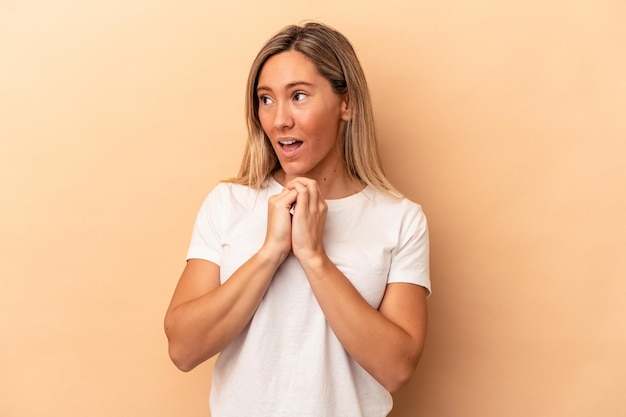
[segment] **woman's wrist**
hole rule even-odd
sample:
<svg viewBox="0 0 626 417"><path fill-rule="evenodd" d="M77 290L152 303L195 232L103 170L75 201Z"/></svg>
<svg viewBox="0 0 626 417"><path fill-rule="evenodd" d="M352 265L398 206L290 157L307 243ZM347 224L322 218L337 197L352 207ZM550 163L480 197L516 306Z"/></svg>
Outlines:
<svg viewBox="0 0 626 417"><path fill-rule="evenodd" d="M311 255L299 257L298 260L310 282L318 281L327 276L328 276L330 271L334 266L331 260L327 257L325 253Z"/></svg>
<svg viewBox="0 0 626 417"><path fill-rule="evenodd" d="M278 266L289 256L289 252L286 253L283 251L273 249L266 244L264 244L259 250L256 254L257 259L264 264L272 264Z"/></svg>

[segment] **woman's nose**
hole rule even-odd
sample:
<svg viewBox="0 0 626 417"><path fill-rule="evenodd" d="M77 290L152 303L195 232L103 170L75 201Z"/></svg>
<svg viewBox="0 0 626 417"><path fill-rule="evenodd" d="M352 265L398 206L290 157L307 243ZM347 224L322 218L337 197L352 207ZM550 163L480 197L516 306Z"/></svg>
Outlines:
<svg viewBox="0 0 626 417"><path fill-rule="evenodd" d="M276 107L276 111L274 119L275 128L281 130L292 127L293 125L293 118L288 103L278 103Z"/></svg>

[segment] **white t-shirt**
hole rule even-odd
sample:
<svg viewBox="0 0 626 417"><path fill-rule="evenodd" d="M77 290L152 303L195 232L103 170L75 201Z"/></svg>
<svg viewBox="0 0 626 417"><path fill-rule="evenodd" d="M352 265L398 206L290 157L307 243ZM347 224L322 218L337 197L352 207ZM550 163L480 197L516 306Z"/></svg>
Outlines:
<svg viewBox="0 0 626 417"><path fill-rule="evenodd" d="M214 367L210 403L212 417L384 417L393 407L390 393L349 356L327 323L297 259L291 254L279 268L250 323L239 336L221 352ZM327 200L328 210L324 234L324 245L328 256L373 308L379 308L387 283L402 282L423 286L430 292L429 267L429 245L426 219L420 206L406 199L392 199L369 186L359 193L339 200ZM268 198L282 190L282 186L271 178L265 187L259 190L230 183L220 183L208 196L199 211L187 257L208 260L220 266L221 283L225 281L262 246L266 233Z"/></svg>

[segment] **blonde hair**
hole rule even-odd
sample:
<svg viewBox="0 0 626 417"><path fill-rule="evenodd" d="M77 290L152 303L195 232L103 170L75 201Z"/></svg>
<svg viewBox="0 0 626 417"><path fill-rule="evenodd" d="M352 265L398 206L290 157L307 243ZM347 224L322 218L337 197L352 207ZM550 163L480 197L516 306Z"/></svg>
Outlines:
<svg viewBox="0 0 626 417"><path fill-rule="evenodd" d="M337 31L323 24L310 22L301 26L291 25L286 27L270 39L262 48L252 64L248 78L246 94L246 113L248 132L248 138L238 176L227 181L259 188L271 174L280 168L280 163L261 125L258 115L259 103L256 90L260 73L264 64L270 57L286 51L295 50L306 56L316 67L320 74L329 81L334 92L338 94L346 94L351 116L344 128L343 155L349 175L354 179L368 184L381 191L391 195L400 195L384 175L378 152L376 134L370 96L364 73L353 48L347 38Z"/></svg>

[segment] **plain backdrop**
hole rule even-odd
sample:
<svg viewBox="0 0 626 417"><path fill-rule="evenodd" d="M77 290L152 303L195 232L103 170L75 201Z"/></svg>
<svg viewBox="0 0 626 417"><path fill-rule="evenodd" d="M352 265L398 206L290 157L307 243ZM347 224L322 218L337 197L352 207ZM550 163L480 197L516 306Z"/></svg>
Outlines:
<svg viewBox="0 0 626 417"><path fill-rule="evenodd" d="M212 361L184 375L170 363L161 321L182 268L194 218L203 198L221 180L237 173L245 136L243 97L248 68L261 45L282 26L307 20L320 20L341 30L354 44L370 83L386 173L402 192L423 206L431 227L433 291L427 347L413 380L395 396L394 417L577 417L626 415L626 302L626 2L615 0L591 0L504 2L491 0L369 1L149 1L7 0L0 2L0 413L5 417L209 416L207 403Z"/></svg>

